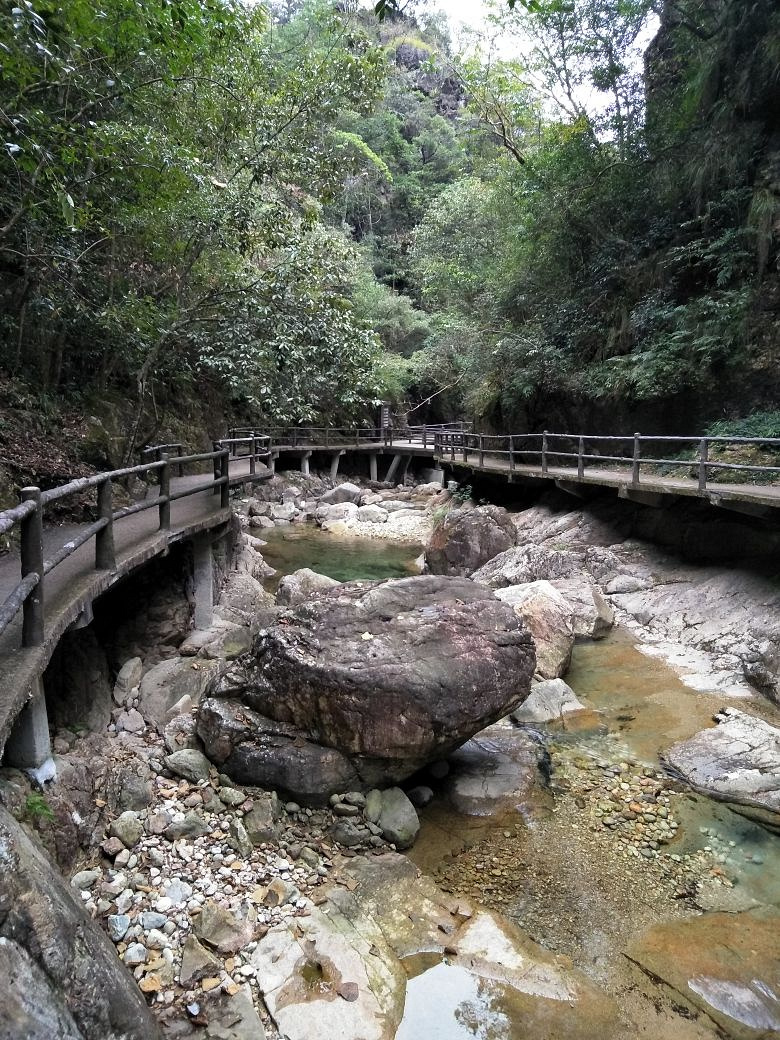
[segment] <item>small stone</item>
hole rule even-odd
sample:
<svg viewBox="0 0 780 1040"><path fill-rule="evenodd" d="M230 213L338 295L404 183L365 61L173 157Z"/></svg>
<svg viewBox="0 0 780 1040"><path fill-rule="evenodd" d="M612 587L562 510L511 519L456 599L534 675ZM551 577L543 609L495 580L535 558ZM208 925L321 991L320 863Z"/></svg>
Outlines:
<svg viewBox="0 0 780 1040"><path fill-rule="evenodd" d="M107 926L110 938L116 943L120 942L124 937L127 932L131 922L129 916L122 914L116 914L107 916Z"/></svg>
<svg viewBox="0 0 780 1040"><path fill-rule="evenodd" d="M300 812L301 808L299 804L293 801L291 801L285 804L285 809L288 814L295 814Z"/></svg>
<svg viewBox="0 0 780 1040"><path fill-rule="evenodd" d="M185 986L219 970L220 966L219 960L207 950L201 944L194 935L188 935L183 947L180 974L180 985Z"/></svg>
<svg viewBox="0 0 780 1040"><path fill-rule="evenodd" d="M206 992L212 991L221 985L221 978L217 976L206 978L201 982L202 989Z"/></svg>
<svg viewBox="0 0 780 1040"><path fill-rule="evenodd" d="M125 964L131 967L143 964L147 961L148 952L145 946L139 943L133 943L126 949L123 959Z"/></svg>
<svg viewBox="0 0 780 1040"><path fill-rule="evenodd" d="M115 857L124 849L124 846L118 837L113 836L107 839L101 843L101 848L105 855L113 859Z"/></svg>
<svg viewBox="0 0 780 1040"><path fill-rule="evenodd" d="M159 992L162 988L162 982L159 976L153 973L144 976L139 983L139 987L143 993L154 993Z"/></svg>
<svg viewBox="0 0 780 1040"><path fill-rule="evenodd" d="M111 823L109 830L110 835L119 839L126 848L132 848L140 839L143 833L143 825L137 813L129 810L124 812Z"/></svg>
<svg viewBox="0 0 780 1040"><path fill-rule="evenodd" d="M245 793L234 788L228 788L222 787L218 793L218 797L225 805L234 807L239 805L245 801L246 797Z"/></svg>
<svg viewBox="0 0 780 1040"><path fill-rule="evenodd" d="M102 871L98 869L82 870L74 875L71 880L71 886L76 889L81 890L85 890L91 888L102 876Z"/></svg>
<svg viewBox="0 0 780 1040"><path fill-rule="evenodd" d="M168 826L164 832L165 838L172 842L184 837L189 838L199 837L209 832L209 827L203 819L194 811L189 811L182 820L175 821Z"/></svg>
<svg viewBox="0 0 780 1040"><path fill-rule="evenodd" d="M344 982L339 986L338 993L345 1001L352 1002L357 1000L359 996L359 988L356 982Z"/></svg>
<svg viewBox="0 0 780 1040"><path fill-rule="evenodd" d="M192 748L184 748L169 755L165 758L165 765L175 774L184 778L192 783L196 783L208 780L211 767L209 760L199 750Z"/></svg>
<svg viewBox="0 0 780 1040"><path fill-rule="evenodd" d="M163 928L168 921L167 916L159 912L147 911L142 913L139 918L141 926L144 930L157 929Z"/></svg>

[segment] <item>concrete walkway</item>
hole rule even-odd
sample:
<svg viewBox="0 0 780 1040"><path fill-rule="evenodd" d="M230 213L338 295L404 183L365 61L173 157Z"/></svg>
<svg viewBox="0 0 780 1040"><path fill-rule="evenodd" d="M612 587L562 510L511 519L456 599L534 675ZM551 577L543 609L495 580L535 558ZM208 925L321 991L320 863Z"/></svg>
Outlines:
<svg viewBox="0 0 780 1040"><path fill-rule="evenodd" d="M95 543L93 538L52 570L45 578L45 630L43 646L23 649L21 645L22 611L0 636L0 754L14 720L31 696L63 633L81 617L87 618L95 598L150 559L167 552L169 546L229 523L232 511L220 507L220 495L209 489L171 503L171 526L168 532L159 531L158 509L151 508L114 522L116 568L111 571L95 571ZM18 554L11 552L0 560L0 599L4 600L20 581L20 564ZM49 557L80 530L80 524L44 527L44 558ZM176 492L208 483L212 478L209 472L171 479L171 492ZM240 485L249 475L248 460L230 459L231 485ZM267 479L270 474L259 464L256 479ZM152 486L147 495L152 501L158 497L158 489Z"/></svg>

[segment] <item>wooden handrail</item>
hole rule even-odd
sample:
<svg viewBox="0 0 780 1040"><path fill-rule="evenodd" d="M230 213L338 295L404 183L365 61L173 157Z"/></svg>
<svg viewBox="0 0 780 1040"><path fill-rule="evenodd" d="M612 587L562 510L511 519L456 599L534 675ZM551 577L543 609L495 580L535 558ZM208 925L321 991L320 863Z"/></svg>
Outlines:
<svg viewBox="0 0 780 1040"><path fill-rule="evenodd" d="M116 565L113 528L116 521L154 507L159 510L159 530L167 535L171 524L170 508L172 502L210 490L220 493L220 510L229 508L230 484L268 478L268 473L256 476L255 457L267 457L267 453L253 451L249 474L231 480L229 465L232 441L215 442L213 451L184 455L182 444L158 445L144 449L143 454L153 456L153 461L77 479L43 492L37 487L23 488L20 505L0 512L0 535L20 525L21 579L0 607L0 635L19 613L23 612L22 647L40 646L44 639L45 611L45 577L84 544L95 538L95 569L112 571ZM45 507L91 489L97 489L97 519L60 546L45 560L43 553L43 520ZM159 473L159 494L119 509L113 509L112 485L123 477ZM192 486L171 492L171 469L175 466L181 474L186 466L208 461L214 464L214 477ZM249 438L254 448L263 437ZM176 456L169 456L165 448L176 449Z"/></svg>

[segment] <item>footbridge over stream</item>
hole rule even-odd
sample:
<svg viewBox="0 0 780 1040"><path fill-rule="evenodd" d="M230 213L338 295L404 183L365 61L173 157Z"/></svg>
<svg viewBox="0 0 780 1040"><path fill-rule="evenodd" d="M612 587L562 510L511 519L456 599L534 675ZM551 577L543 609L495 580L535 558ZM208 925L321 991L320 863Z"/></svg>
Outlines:
<svg viewBox="0 0 780 1040"><path fill-rule="evenodd" d="M303 474L326 467L334 479L344 456L366 463L371 480L402 480L412 459L423 459L460 479L479 472L512 482L551 483L575 495L585 495L591 487L613 488L619 496L651 507L680 496L700 498L714 505L776 520L780 515L780 466L743 460L766 452L772 458L780 451L780 439L568 435L553 433L502 435L474 434L466 422L403 428L259 427L234 429L207 452L186 455L182 444L165 444L146 449L143 464L77 480L53 489L23 488L19 506L0 512L0 532L18 543L18 551L9 551L0 563L0 751L6 763L36 769L50 756L49 731L41 677L65 631L90 623L94 599L176 543L191 542L193 553L197 628L211 625L213 585L212 546L229 531L231 489L271 478L277 466L294 460ZM65 527L45 524L49 508L75 496L91 496L92 521ZM131 502L127 486L138 479L152 482L141 498Z"/></svg>

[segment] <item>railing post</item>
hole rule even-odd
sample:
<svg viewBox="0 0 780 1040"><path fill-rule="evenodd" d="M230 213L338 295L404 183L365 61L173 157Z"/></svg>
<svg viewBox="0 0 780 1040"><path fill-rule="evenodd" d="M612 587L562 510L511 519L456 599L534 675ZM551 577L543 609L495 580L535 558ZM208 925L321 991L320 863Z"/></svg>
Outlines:
<svg viewBox="0 0 780 1040"><path fill-rule="evenodd" d="M545 476L548 471L548 431L544 430L542 436L542 441L541 464L542 472Z"/></svg>
<svg viewBox="0 0 780 1040"><path fill-rule="evenodd" d="M329 447L329 436L330 430L329 426L326 425L325 430L325 447Z"/></svg>
<svg viewBox="0 0 780 1040"><path fill-rule="evenodd" d="M297 427L294 427L293 426L291 434L291 443L292 447L297 447L298 431Z"/></svg>
<svg viewBox="0 0 780 1040"><path fill-rule="evenodd" d="M478 440L479 459L479 463L480 467L484 467L484 454L483 435L479 435ZM464 433L464 443L467 436Z"/></svg>
<svg viewBox="0 0 780 1040"><path fill-rule="evenodd" d="M250 448L251 452L250 461L250 475L256 475L256 438L253 432L251 439Z"/></svg>
<svg viewBox="0 0 780 1040"><path fill-rule="evenodd" d="M468 450L467 439L465 434L460 434L462 453L463 461L466 462L468 461Z"/></svg>
<svg viewBox="0 0 780 1040"><path fill-rule="evenodd" d="M578 455L577 460L578 478L582 479L584 475L584 461L585 439L581 435L578 440Z"/></svg>
<svg viewBox="0 0 780 1040"><path fill-rule="evenodd" d="M514 443L514 436L510 434L509 441L509 458L510 472L514 472L515 468Z"/></svg>
<svg viewBox="0 0 780 1040"><path fill-rule="evenodd" d="M702 438L699 443L699 455L698 484L699 490L705 490L707 485L708 455L708 438Z"/></svg>
<svg viewBox="0 0 780 1040"><path fill-rule="evenodd" d="M44 585L41 490L37 487L26 487L21 490L21 500L35 502L35 510L21 521L21 578L35 572L39 577L38 583L24 602L23 615L22 646L27 647L41 646L44 640Z"/></svg>
<svg viewBox="0 0 780 1040"><path fill-rule="evenodd" d="M223 481L220 487L220 494L221 498L220 505L222 509L228 509L230 502L229 467L229 452L225 451L221 457L220 474Z"/></svg>
<svg viewBox="0 0 780 1040"><path fill-rule="evenodd" d="M95 565L97 570L114 570L116 566L113 527L112 483L110 478L107 478L98 485L97 499L98 517L107 521L105 526L96 534L95 553Z"/></svg>
<svg viewBox="0 0 780 1040"><path fill-rule="evenodd" d="M178 458L182 458L184 455L184 447L181 443L177 445L177 454ZM184 467L180 462L178 468L178 476L183 478L184 474Z"/></svg>
<svg viewBox="0 0 780 1040"><path fill-rule="evenodd" d="M159 491L160 495L159 510L159 526L160 530L168 530L170 526L170 468L169 457L166 453L162 453L161 460L164 464L160 470L160 486Z"/></svg>
<svg viewBox="0 0 780 1040"><path fill-rule="evenodd" d="M640 477L640 465L641 451L640 434L636 431L633 436L633 450L632 473L632 478L631 482L633 487L639 486Z"/></svg>
<svg viewBox="0 0 780 1040"><path fill-rule="evenodd" d="M215 482L219 479L221 470L219 453L221 450L221 445L220 441L216 440L212 442L212 452L214 453L213 464L213 478ZM218 491L218 485L215 484L214 491L215 495Z"/></svg>
<svg viewBox="0 0 780 1040"><path fill-rule="evenodd" d="M427 436L427 426L423 425L422 438L423 449L427 449L427 443L428 445Z"/></svg>
<svg viewBox="0 0 780 1040"><path fill-rule="evenodd" d="M360 429L356 427L355 438L355 445L358 450L360 446Z"/></svg>

